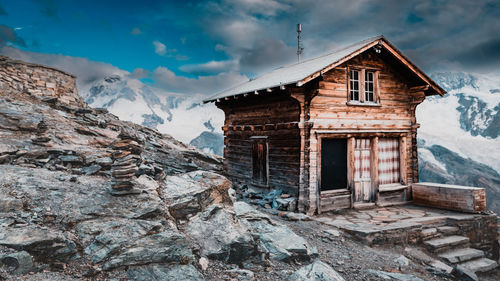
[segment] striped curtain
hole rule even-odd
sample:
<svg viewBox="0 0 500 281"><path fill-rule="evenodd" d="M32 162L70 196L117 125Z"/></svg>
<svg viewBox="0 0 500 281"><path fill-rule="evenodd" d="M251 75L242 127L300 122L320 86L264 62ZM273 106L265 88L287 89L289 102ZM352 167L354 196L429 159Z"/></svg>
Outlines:
<svg viewBox="0 0 500 281"><path fill-rule="evenodd" d="M354 180L363 179L370 179L370 139L356 139L354 155Z"/></svg>
<svg viewBox="0 0 500 281"><path fill-rule="evenodd" d="M399 142L399 138L379 138L378 147L379 151L378 154L379 184L382 185L384 184L399 183L400 179L400 165Z"/></svg>

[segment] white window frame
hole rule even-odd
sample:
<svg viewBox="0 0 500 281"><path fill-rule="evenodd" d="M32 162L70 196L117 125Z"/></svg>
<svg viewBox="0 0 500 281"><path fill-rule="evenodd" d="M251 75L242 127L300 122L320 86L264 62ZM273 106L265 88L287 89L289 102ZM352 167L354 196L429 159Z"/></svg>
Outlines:
<svg viewBox="0 0 500 281"><path fill-rule="evenodd" d="M347 67L347 104L350 105L380 106L379 75L380 71L378 69L372 68L353 66ZM366 77L367 73L373 73L373 81L371 82L373 85L373 91L366 91L367 85ZM353 95L352 82L356 82L359 85L357 93L358 93L358 99L353 99L352 96ZM358 71L358 80L351 79L353 75L353 71ZM373 94L373 100L367 100L367 94Z"/></svg>

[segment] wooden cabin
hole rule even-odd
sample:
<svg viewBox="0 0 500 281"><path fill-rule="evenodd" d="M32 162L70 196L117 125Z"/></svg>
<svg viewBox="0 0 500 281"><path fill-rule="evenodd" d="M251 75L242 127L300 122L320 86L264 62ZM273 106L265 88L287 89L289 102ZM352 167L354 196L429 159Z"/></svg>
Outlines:
<svg viewBox="0 0 500 281"><path fill-rule="evenodd" d="M336 50L329 54L275 70L209 98L204 102L215 102L216 106L225 112L225 123L223 128L225 140L224 159L225 171L234 182L262 188L278 189L297 197L299 211L311 214L346 208L394 204L411 199L411 184L418 181L417 134L418 125L415 114L416 107L429 95L444 95L445 91L410 61L382 35Z"/></svg>

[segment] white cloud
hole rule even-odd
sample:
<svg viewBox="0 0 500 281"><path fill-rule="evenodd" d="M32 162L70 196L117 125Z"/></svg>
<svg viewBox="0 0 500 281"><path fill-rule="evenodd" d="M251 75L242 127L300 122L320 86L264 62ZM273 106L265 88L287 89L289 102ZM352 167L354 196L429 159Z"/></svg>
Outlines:
<svg viewBox="0 0 500 281"><path fill-rule="evenodd" d="M187 73L196 74L207 74L225 72L238 70L238 62L239 61L235 60L213 61L215 60L206 63L196 64L190 64L179 67L180 70Z"/></svg>
<svg viewBox="0 0 500 281"><path fill-rule="evenodd" d="M156 39L153 43L155 49L155 53L162 56L166 54L167 52L166 45L161 42L157 40Z"/></svg>
<svg viewBox="0 0 500 281"><path fill-rule="evenodd" d="M235 85L248 80L246 76L233 72L225 72L215 75L203 76L199 76L195 78L191 78L177 75L172 71L165 67L158 67L152 72L152 77L156 85L157 86L163 89L180 93L211 95Z"/></svg>
<svg viewBox="0 0 500 281"><path fill-rule="evenodd" d="M110 64L102 62L92 61L85 58L23 51L13 47L4 47L0 49L0 53L15 59L51 66L75 75L77 78L78 89L81 93L85 93L94 82L101 80L106 77L116 74L131 79L151 78L153 86L163 91L189 95L196 94L210 95L234 85L241 83L249 79L245 76L235 72L225 72L214 75L201 75L193 78L177 75L172 71L165 67L159 67L152 71L140 68L136 68L132 73L128 72Z"/></svg>
<svg viewBox="0 0 500 281"><path fill-rule="evenodd" d="M141 29L137 27L136 27L132 29L130 33L130 34L135 35L139 35L143 33Z"/></svg>

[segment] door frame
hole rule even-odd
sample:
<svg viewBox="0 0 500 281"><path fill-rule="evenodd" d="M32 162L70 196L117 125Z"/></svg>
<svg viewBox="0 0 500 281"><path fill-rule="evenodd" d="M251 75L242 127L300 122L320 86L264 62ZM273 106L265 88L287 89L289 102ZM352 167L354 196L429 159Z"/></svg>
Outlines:
<svg viewBox="0 0 500 281"><path fill-rule="evenodd" d="M252 164L252 185L263 188L269 188L270 186L269 181L270 177L269 172L269 137L267 136L252 136L249 138L251 141L251 145L252 161L251 166ZM265 159L266 180L265 184L262 183L254 179L253 176L254 163L253 162L253 148L255 143L264 143L265 145L265 154L266 152Z"/></svg>
<svg viewBox="0 0 500 281"><path fill-rule="evenodd" d="M322 172L321 168L322 164L322 144L323 140L328 139L345 139L346 141L347 149L346 147L347 167L347 173L349 173L349 162L348 164L349 159L348 155L349 151L349 147L348 138L338 137L323 137L319 139L318 150L318 171L318 188L320 192L322 187L321 183L322 177ZM349 183L347 177L347 184L346 188L342 189L333 189L336 190L344 190L348 189ZM325 190L328 191L332 191L330 190Z"/></svg>
<svg viewBox="0 0 500 281"><path fill-rule="evenodd" d="M399 138L400 142L400 174L402 183L407 185L407 159L412 157L407 149L407 138L411 138L410 131L352 131L338 131L319 131L313 132L317 139L316 172L316 182L317 186L316 191L317 204L319 214L321 211L321 205L319 201L321 198L321 147L323 138L343 138L347 139L347 164L347 188L337 190L340 192L344 192L349 191L351 196L351 207L354 207L354 158L355 138L371 138L371 167L372 187L375 192L374 202L378 202L379 191L378 176L378 138L385 137Z"/></svg>

